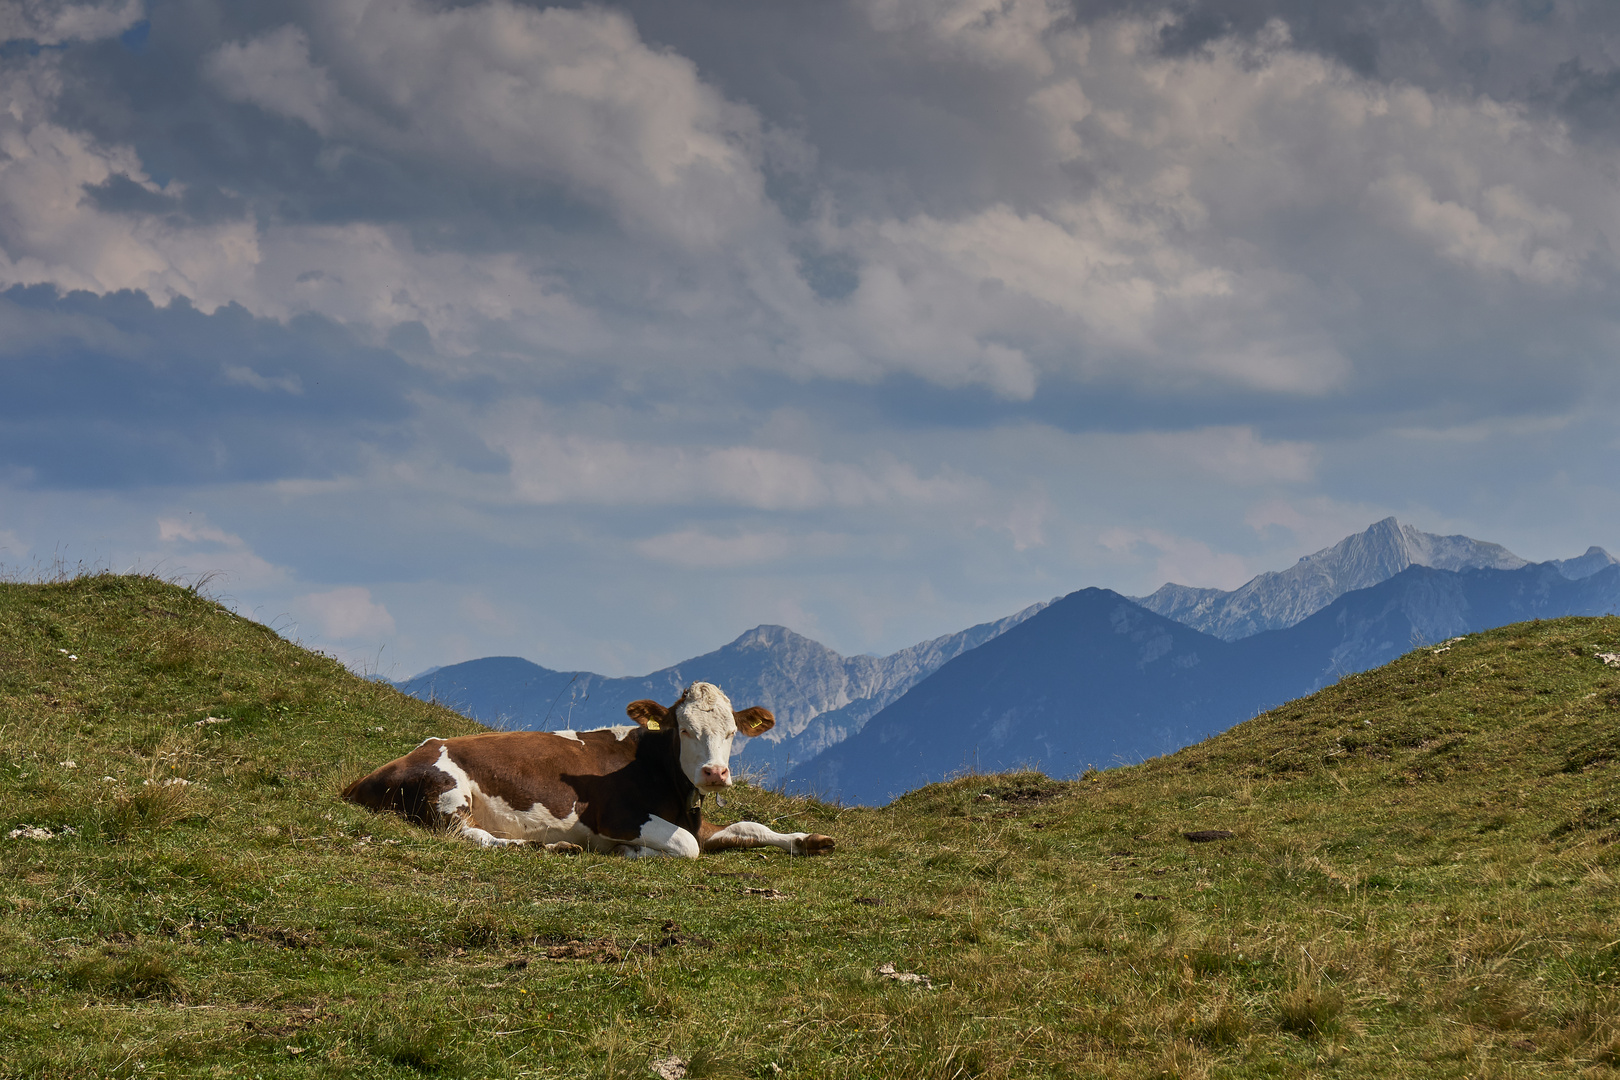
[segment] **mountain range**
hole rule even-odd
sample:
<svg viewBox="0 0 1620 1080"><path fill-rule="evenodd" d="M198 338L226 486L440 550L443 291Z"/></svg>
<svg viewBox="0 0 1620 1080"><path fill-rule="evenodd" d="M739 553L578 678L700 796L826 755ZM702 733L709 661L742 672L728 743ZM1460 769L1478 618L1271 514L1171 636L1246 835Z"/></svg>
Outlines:
<svg viewBox="0 0 1620 1080"><path fill-rule="evenodd" d="M770 782L858 731L873 716L948 661L992 639L1040 611L1046 605L1039 602L1005 618L911 646L885 657L862 655L847 657L783 626L763 625L748 631L722 648L644 676L611 678L588 672L555 671L518 657L489 657L437 668L394 684L409 695L443 704L494 727L534 729L587 728L626 723L624 708L631 701L648 697L668 704L692 681L705 680L721 686L738 706L761 704L773 709L778 722L770 732L742 743L736 755L738 769L747 767Z"/></svg>
<svg viewBox="0 0 1620 1080"><path fill-rule="evenodd" d="M1163 617L1109 590L1086 589L1061 598L1022 625L947 664L875 717L858 733L791 772L786 784L855 803L874 804L966 768L995 772L1028 765L1056 775L1138 761L1186 746L1353 673L1377 667L1414 648L1513 622L1570 615L1604 615L1620 611L1620 564L1571 580L1554 563L1532 564L1514 570L1470 569L1455 571L1413 565L1377 585L1347 593L1295 625L1230 642Z"/></svg>
<svg viewBox="0 0 1620 1080"><path fill-rule="evenodd" d="M1089 589L884 656L844 656L783 626L760 625L715 651L644 676L619 678L550 669L518 657L489 657L433 669L394 685L495 726L532 729L585 728L623 722L625 704L641 697L671 702L688 682L715 681L740 705L766 704L779 718L774 730L741 746L735 761L767 783L785 780L849 802L870 803L962 768L1036 764L1057 775L1173 750L1349 673L1376 666L1413 647L1526 618L1620 610L1620 562L1597 546L1576 558L1531 564L1497 544L1423 532L1388 518L1283 570L1264 573L1231 592L1167 584L1146 598Z"/></svg>

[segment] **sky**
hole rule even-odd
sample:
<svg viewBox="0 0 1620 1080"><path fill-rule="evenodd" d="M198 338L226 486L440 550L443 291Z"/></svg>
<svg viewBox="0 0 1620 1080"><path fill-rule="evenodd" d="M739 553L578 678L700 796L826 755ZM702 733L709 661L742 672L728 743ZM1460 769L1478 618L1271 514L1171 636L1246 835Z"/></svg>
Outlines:
<svg viewBox="0 0 1620 1080"><path fill-rule="evenodd" d="M484 655L521 655L549 667L635 675L714 649L759 623L782 623L844 653L892 651L1090 585L1142 596L1166 581L1231 588L1391 515L1430 532L1471 534L1538 561L1620 544L1620 5L1577 0L825 0L685 0L549 6L512 0L286 0L270 5L201 0L0 1L0 567L24 580L83 565L190 581L289 637L391 678Z"/></svg>

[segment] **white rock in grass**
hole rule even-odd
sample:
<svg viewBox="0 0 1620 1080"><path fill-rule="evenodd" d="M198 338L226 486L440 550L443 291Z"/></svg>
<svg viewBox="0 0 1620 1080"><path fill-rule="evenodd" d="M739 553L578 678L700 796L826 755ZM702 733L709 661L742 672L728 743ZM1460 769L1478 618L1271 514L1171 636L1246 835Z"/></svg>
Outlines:
<svg viewBox="0 0 1620 1080"><path fill-rule="evenodd" d="M893 980L908 983L920 984L923 988L932 989L930 977L922 974L898 971L892 961L876 967L875 971L883 980Z"/></svg>
<svg viewBox="0 0 1620 1080"><path fill-rule="evenodd" d="M650 1068L654 1075L664 1080L682 1080L687 1074L687 1063L681 1059L673 1055L667 1058L655 1060L650 1063Z"/></svg>

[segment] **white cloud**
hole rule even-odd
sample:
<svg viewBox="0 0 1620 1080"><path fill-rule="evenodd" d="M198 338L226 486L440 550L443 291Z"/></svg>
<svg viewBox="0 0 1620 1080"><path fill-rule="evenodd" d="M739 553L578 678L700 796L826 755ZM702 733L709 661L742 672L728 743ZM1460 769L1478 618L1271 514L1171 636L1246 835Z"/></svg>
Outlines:
<svg viewBox="0 0 1620 1080"><path fill-rule="evenodd" d="M1052 69L1052 58L1043 37L1066 16L1066 5L1052 0L898 0L865 0L863 6L872 24L880 30L896 34L917 35L946 52L989 67L1010 66L1044 75Z"/></svg>
<svg viewBox="0 0 1620 1080"><path fill-rule="evenodd" d="M179 194L179 185L159 186L146 173L132 147L104 145L87 134L64 127L48 119L61 85L54 60L48 56L17 64L0 77L0 96L10 107L0 111L0 288L45 283L102 293L125 289L143 290L159 304L184 295L206 311L248 293L258 255L257 236L251 220L197 226L153 213L110 213L97 208L84 190L121 179L159 197Z"/></svg>
<svg viewBox="0 0 1620 1080"><path fill-rule="evenodd" d="M722 568L759 565L793 559L819 558L840 553L848 547L848 537L825 532L793 533L783 530L721 532L699 529L684 529L636 542L634 549L650 560L691 568Z"/></svg>
<svg viewBox="0 0 1620 1080"><path fill-rule="evenodd" d="M701 80L689 59L644 45L628 17L602 8L536 10L500 0L442 10L410 0L328 0L307 30L286 26L250 41L223 46L209 58L208 72L225 94L308 124L319 132L412 159L431 158L448 168L557 182L577 198L608 207L626 225L705 248L756 222L765 207L759 163L759 120L751 109L731 103Z"/></svg>
<svg viewBox="0 0 1620 1080"><path fill-rule="evenodd" d="M61 0L8 0L0 6L0 41L27 40L48 46L74 41L91 41L120 35L144 17L144 0L104 0L100 2L65 2Z"/></svg>
<svg viewBox="0 0 1620 1080"><path fill-rule="evenodd" d="M266 392L277 391L296 396L303 395L302 381L296 373L279 376L265 376L244 365L227 365L222 370L227 382L243 385Z"/></svg>
<svg viewBox="0 0 1620 1080"><path fill-rule="evenodd" d="M1117 554L1135 554L1145 547L1156 553L1154 559L1156 580L1204 588L1234 589L1254 576L1245 559L1235 554L1218 552L1205 542L1153 529L1112 528L1104 531L1098 537L1099 546Z"/></svg>
<svg viewBox="0 0 1620 1080"><path fill-rule="evenodd" d="M1367 503L1338 500L1327 496L1309 496L1297 498L1266 500L1247 508L1243 521L1264 538L1273 527L1281 527L1293 535L1295 556L1302 556L1323 549L1354 533L1360 532L1391 514L1387 508ZM1270 568L1282 569L1281 563Z"/></svg>
<svg viewBox="0 0 1620 1080"><path fill-rule="evenodd" d="M359 586L345 586L334 589L303 595L292 601L294 614L315 621L323 637L340 641L391 635L396 631L394 618L385 606L373 600L369 589Z"/></svg>
<svg viewBox="0 0 1620 1080"><path fill-rule="evenodd" d="M1117 436L1123 442L1136 444L1145 452L1172 459L1236 485L1252 485L1278 482L1301 483L1313 478L1318 451L1311 443L1283 440L1265 441L1250 426L1212 427L1180 432L1164 432Z"/></svg>
<svg viewBox="0 0 1620 1080"><path fill-rule="evenodd" d="M289 24L246 42L224 44L206 59L203 70L235 100L251 102L279 114L301 120L324 135L330 127L328 111L336 94L329 73L311 62L308 35L300 28Z"/></svg>
<svg viewBox="0 0 1620 1080"><path fill-rule="evenodd" d="M213 526L204 515L191 514L186 517L165 517L157 520L158 536L163 546L159 550L146 552L136 557L136 564L158 568L187 577L215 576L231 588L260 589L284 584L293 577L289 570L258 555L243 537Z"/></svg>
<svg viewBox="0 0 1620 1080"><path fill-rule="evenodd" d="M1534 205L1510 184L1494 185L1478 193L1475 208L1453 200L1438 200L1425 180L1401 171L1380 178L1368 188L1369 203L1395 223L1431 244L1444 257L1467 268L1483 271L1507 271L1527 280L1543 284L1570 284L1580 276L1581 264L1593 248L1590 239L1576 240L1570 215L1554 208Z"/></svg>
<svg viewBox="0 0 1620 1080"><path fill-rule="evenodd" d="M599 347L609 340L597 316L573 300L560 278L544 269L536 257L515 253L468 255L453 251L420 251L403 228L354 223L344 225L288 226L267 231L260 243L261 255L250 304L259 314L282 318L314 311L356 328L380 332L403 323L421 323L443 355L460 356L478 351L482 332L499 325L507 338L549 351L577 352Z"/></svg>
<svg viewBox="0 0 1620 1080"><path fill-rule="evenodd" d="M510 458L513 490L527 502L626 505L714 504L789 511L835 506L856 507L914 504L948 505L966 501L983 489L979 481L945 472L924 478L905 462L879 459L864 465L822 461L809 456L756 446L686 447L531 432L512 428L490 435L490 444Z"/></svg>

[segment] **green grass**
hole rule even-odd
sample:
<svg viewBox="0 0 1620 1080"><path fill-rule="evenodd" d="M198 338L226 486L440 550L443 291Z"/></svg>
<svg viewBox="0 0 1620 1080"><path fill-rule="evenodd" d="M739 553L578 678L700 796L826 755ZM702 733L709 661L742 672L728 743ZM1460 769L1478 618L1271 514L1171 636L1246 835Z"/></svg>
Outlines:
<svg viewBox="0 0 1620 1080"><path fill-rule="evenodd" d="M836 836L831 858L735 852L678 862L480 850L337 801L342 784L430 736L477 731L475 723L362 679L193 593L147 578L103 576L50 585L0 585L0 1076L650 1077L650 1061L678 1055L694 1077L1186 1077L1615 1075L1620 1052L1620 674L1594 657L1620 648L1620 619L1570 619L1515 626L1414 653L1166 758L1061 783L1032 773L969 777L919 790L880 810L850 809L744 787L721 813ZM930 977L932 989L876 975L885 962ZM1227 829L1231 840L1191 845L1184 831ZM3 839L23 825L50 829L54 840Z"/></svg>

